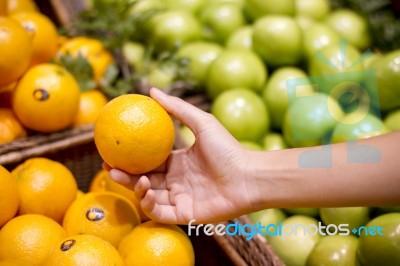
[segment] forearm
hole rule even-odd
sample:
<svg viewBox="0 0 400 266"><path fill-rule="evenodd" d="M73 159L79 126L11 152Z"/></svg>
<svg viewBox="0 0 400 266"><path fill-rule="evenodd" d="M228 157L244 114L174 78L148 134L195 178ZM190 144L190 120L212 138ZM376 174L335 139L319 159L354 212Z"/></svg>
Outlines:
<svg viewBox="0 0 400 266"><path fill-rule="evenodd" d="M319 147L291 149L271 152L251 152L248 171L254 192L254 209L290 207L323 207L400 205L400 131L386 135L359 141L357 146L346 143L325 146L324 148ZM316 157L310 156L310 151L322 151ZM348 162L367 158L369 162ZM314 167L306 164L314 164L320 160L318 165Z"/></svg>

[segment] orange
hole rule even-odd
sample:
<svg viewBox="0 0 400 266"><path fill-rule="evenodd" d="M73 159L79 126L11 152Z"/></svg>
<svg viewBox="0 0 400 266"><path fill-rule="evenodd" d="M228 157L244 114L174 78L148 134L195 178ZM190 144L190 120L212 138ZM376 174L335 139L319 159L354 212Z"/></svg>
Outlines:
<svg viewBox="0 0 400 266"><path fill-rule="evenodd" d="M95 176L92 180L89 189L90 192L94 192L107 191L114 192L125 197L132 202L132 203L136 208L140 216L141 221L148 220L148 217L144 213L141 208L140 203L136 198L135 193L131 190L117 183L110 178L107 170L101 169Z"/></svg>
<svg viewBox="0 0 400 266"><path fill-rule="evenodd" d="M41 63L46 63L55 57L57 51L58 41L58 35L56 27L54 23L46 16L38 12L30 12L21 12L13 13L10 17L20 22L23 27L27 30L33 32L33 41L32 54L30 62L30 67Z"/></svg>
<svg viewBox="0 0 400 266"><path fill-rule="evenodd" d="M15 13L23 11L34 11L38 12L39 10L37 6L33 0L6 0L7 3L8 1L8 14ZM5 0L1 0L3 1Z"/></svg>
<svg viewBox="0 0 400 266"><path fill-rule="evenodd" d="M84 194L85 196L85 192L84 192L80 190L79 189L76 196L76 200L77 199L83 196Z"/></svg>
<svg viewBox="0 0 400 266"><path fill-rule="evenodd" d="M0 228L15 216L18 210L19 202L19 198L18 187L15 179L11 175L4 167L0 165L0 211L1 209L0 216Z"/></svg>
<svg viewBox="0 0 400 266"><path fill-rule="evenodd" d="M124 266L123 262L115 247L106 241L96 236L83 234L66 238L53 245L43 262L41 266L112 266Z"/></svg>
<svg viewBox="0 0 400 266"><path fill-rule="evenodd" d="M166 160L173 147L174 141L174 126L172 120L168 114L156 101L149 97L137 94L128 94L117 97L108 102L99 115L94 127L94 138L98 151L105 162L112 167L120 169L132 174L138 174L147 172L156 168Z"/></svg>
<svg viewBox="0 0 400 266"><path fill-rule="evenodd" d="M89 192L99 192L106 191L106 178L108 177L108 173L106 170L102 169L95 175L91 181L89 188Z"/></svg>
<svg viewBox="0 0 400 266"><path fill-rule="evenodd" d="M78 113L74 121L74 126L78 126L83 125L90 124L95 122L99 113L108 101L105 95L101 92L97 90L88 90L90 91L85 91L81 93L80 97L80 101Z"/></svg>
<svg viewBox="0 0 400 266"><path fill-rule="evenodd" d="M29 69L19 82L14 92L13 99L13 108L17 116L24 126L39 132L46 133L55 132L66 128L72 125L78 111L79 105L80 90L77 82L71 74L63 68L54 64L41 64Z"/></svg>
<svg viewBox="0 0 400 266"><path fill-rule="evenodd" d="M90 234L98 236L116 246L118 245L122 238L136 226L140 223L140 217L135 207L125 198L115 193L109 192L90 192L75 200L66 213L63 222L63 226L68 234L68 235L85 234Z"/></svg>
<svg viewBox="0 0 400 266"><path fill-rule="evenodd" d="M27 214L16 217L9 221L0 231L0 260L6 260L16 259L24 263L31 265L41 265L41 264L49 249L66 236L65 230L58 223L51 219L42 215L32 214Z"/></svg>
<svg viewBox="0 0 400 266"><path fill-rule="evenodd" d="M136 208L137 209L142 221L148 220L149 219L144 213L141 208L140 203L137 199L135 195L134 191L131 190L117 183L111 179L107 171L103 170L107 173L105 180L105 187L107 191L109 191L114 192L123 196L130 200Z"/></svg>
<svg viewBox="0 0 400 266"><path fill-rule="evenodd" d="M28 68L32 52L32 36L15 20L5 17L0 17L0 83L0 87L13 82L23 75Z"/></svg>
<svg viewBox="0 0 400 266"><path fill-rule="evenodd" d="M79 55L79 54L87 59L93 69L94 81L99 82L105 73L106 69L113 63L113 57L111 53L105 48L101 41L92 38L81 36L77 36L79 37L74 37L64 42L64 44L60 47L59 52L59 56L69 54L75 57Z"/></svg>
<svg viewBox="0 0 400 266"><path fill-rule="evenodd" d="M11 260L6 260L0 261L0 266L30 266L29 264L21 262L22 261L15 259L16 260L12 259L9 259Z"/></svg>
<svg viewBox="0 0 400 266"><path fill-rule="evenodd" d="M11 173L17 181L20 197L19 214L26 214L30 213L41 214L49 217L60 223L64 215L70 205L76 198L78 189L75 178L67 167L60 163L49 159L37 157L27 160L15 168Z"/></svg>
<svg viewBox="0 0 400 266"><path fill-rule="evenodd" d="M0 108L0 144L3 144L26 136L27 134L26 130L23 127L14 114L11 109L7 108Z"/></svg>
<svg viewBox="0 0 400 266"><path fill-rule="evenodd" d="M160 265L169 266L185 266L194 265L194 251L190 239L182 229L176 225L170 225L157 223L153 221L148 221L136 227L123 239L118 247L118 250L122 257L126 266L156 266Z"/></svg>

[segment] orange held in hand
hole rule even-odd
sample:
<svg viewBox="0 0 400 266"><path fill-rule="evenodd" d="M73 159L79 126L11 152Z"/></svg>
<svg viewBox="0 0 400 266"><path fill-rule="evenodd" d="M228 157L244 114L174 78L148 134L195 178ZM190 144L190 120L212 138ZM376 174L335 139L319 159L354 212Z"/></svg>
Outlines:
<svg viewBox="0 0 400 266"><path fill-rule="evenodd" d="M168 113L155 101L151 98L143 95L135 94L129 94L120 96L110 101L103 109L100 113L96 122L94 132L94 137L95 143L100 154L104 161L112 167L120 169L132 174L141 174L153 170L162 164L167 158L173 147L174 141L174 125Z"/></svg>

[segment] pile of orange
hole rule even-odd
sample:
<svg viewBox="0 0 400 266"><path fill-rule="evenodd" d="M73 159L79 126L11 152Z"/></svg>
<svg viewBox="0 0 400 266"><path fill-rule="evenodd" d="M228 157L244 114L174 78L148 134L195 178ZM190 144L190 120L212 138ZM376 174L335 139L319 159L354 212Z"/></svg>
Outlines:
<svg viewBox="0 0 400 266"><path fill-rule="evenodd" d="M73 175L66 166L56 161L44 158L37 157L26 160L10 172L0 165L0 245L0 261L6 265L148 265L194 265L194 251L190 240L183 230L175 225L164 225L149 221L139 212L140 208L133 192L111 180L106 171L102 170L92 179L90 191L86 193L78 190L77 183Z"/></svg>
<svg viewBox="0 0 400 266"><path fill-rule="evenodd" d="M106 69L113 61L112 56L99 41L84 37L67 38L59 35L56 26L45 14L41 13L33 0L2 0L0 6L0 137L0 145L29 135L34 132L51 133L73 127L94 123L99 112L109 99L99 90L82 91L77 80L57 59L61 54L70 53L74 56L81 55L85 57L94 71L93 82L98 82L104 74Z"/></svg>

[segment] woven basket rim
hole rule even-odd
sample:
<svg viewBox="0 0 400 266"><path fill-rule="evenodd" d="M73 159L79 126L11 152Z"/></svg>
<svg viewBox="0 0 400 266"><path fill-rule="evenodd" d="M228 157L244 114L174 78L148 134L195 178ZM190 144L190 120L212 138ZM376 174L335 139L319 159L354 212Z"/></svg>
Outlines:
<svg viewBox="0 0 400 266"><path fill-rule="evenodd" d="M75 146L93 141L94 137L93 128L93 124L90 124L50 134L42 134L38 133L34 135L23 138L4 144L0 146L0 165L4 165L19 162L31 157L38 156L51 152L55 152Z"/></svg>

